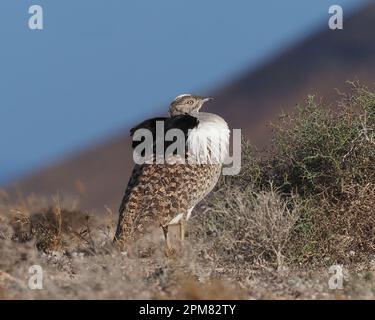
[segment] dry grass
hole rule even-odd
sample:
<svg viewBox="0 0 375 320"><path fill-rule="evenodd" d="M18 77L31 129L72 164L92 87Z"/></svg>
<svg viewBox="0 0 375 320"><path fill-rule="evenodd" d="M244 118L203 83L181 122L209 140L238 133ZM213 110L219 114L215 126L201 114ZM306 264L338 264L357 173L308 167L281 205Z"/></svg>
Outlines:
<svg viewBox="0 0 375 320"><path fill-rule="evenodd" d="M0 191L0 299L67 299L113 298L118 299L277 299L374 298L375 284L373 273L375 269L375 168L375 94L357 84L353 84L352 93L343 97L336 109L331 110L311 97L299 109L296 114L282 117L282 123L274 127L273 147L261 155L244 141L242 171L238 176L222 178L216 188L191 218L183 254L170 258L164 256L162 248L147 257L131 257L115 248L112 243L117 217L108 209L101 217L80 211L77 200L58 197L47 199L20 196L18 201L10 201L5 191ZM346 271L343 290L329 290L328 285L328 266L341 263ZM32 290L28 289L29 269L33 265L40 265L44 272L44 290ZM160 242L160 230L155 230L147 241ZM143 243L135 243L137 249Z"/></svg>
<svg viewBox="0 0 375 320"><path fill-rule="evenodd" d="M284 265L286 247L291 237L291 234L300 214L297 201L294 197L288 202L282 199L271 186L269 191L262 191L255 195L251 189L240 190L240 188L223 184L207 201L208 205L205 211L193 219L194 239L200 240L200 246L212 254L214 259L240 263L244 261L249 262L255 266L272 267L280 271Z"/></svg>
<svg viewBox="0 0 375 320"><path fill-rule="evenodd" d="M372 297L374 284L371 271L367 269L361 273L354 273L348 280L344 290L336 291L329 290L327 283L330 276L325 268L315 269L300 268L286 259L288 252L286 245L290 239L292 229L298 216L296 207L290 210L283 199L276 193L265 192L258 195L256 201L250 204L250 210L246 210L245 204L238 200L237 209L241 209L240 223L236 225L234 221L226 223L227 232L220 235L201 235L204 230L198 221L203 222L203 214L194 217L183 255L175 258L167 258L159 253L146 258L129 258L111 245L115 222L105 216L87 220L85 213L51 207L45 211L46 217L55 217L51 220L40 219L41 212L27 214L26 221L38 221L31 229L40 227L43 232L34 231L31 236L20 242L15 234L20 231L14 225L14 215L19 216L13 205L1 207L0 272L0 292L3 299L205 299L280 299ZM28 289L29 269L33 264L42 266L44 273L44 290L32 290ZM37 245L45 235L46 239L43 246ZM69 223L75 214L76 218L71 227ZM61 219L55 219L56 212L60 212ZM222 212L221 219L228 220L227 216ZM283 258L281 265L278 257L280 253ZM98 222L107 221L109 225ZM223 251L228 243L230 247ZM268 214L260 215L268 210ZM91 236L87 235L89 228Z"/></svg>
<svg viewBox="0 0 375 320"><path fill-rule="evenodd" d="M343 187L344 196L338 201L334 201L322 200L321 207L322 214L314 215L314 237L315 241L319 241L319 245L315 248L328 264L335 264L339 263L348 265L357 262L364 262L371 263L375 249L375 209L374 205L375 193L375 185L370 183L363 186L359 185L351 185L347 187Z"/></svg>

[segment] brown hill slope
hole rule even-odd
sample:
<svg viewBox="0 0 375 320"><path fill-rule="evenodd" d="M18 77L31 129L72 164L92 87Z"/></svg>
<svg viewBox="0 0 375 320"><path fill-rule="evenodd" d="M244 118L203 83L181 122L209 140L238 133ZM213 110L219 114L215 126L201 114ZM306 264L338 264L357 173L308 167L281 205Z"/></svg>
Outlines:
<svg viewBox="0 0 375 320"><path fill-rule="evenodd" d="M254 71L245 72L243 76L213 93L216 99L215 107L210 108L225 117L233 128L242 128L245 135L256 143L264 143L267 139L266 122L273 119L281 110L289 110L306 95L315 93L329 101L336 97L334 87L344 91L346 80L358 79L364 84L372 85L375 81L375 43L374 39L375 21L375 4L372 4L345 21L344 30L331 31L326 27L321 31L288 50L272 61ZM88 209L102 209L106 204L116 210L119 203L132 166L129 139L125 133L105 143L83 151L67 160L36 173L19 182L16 187L24 194L32 192L39 194L55 194L58 190L62 193L77 193L80 189L82 206ZM13 186L8 189L15 190Z"/></svg>

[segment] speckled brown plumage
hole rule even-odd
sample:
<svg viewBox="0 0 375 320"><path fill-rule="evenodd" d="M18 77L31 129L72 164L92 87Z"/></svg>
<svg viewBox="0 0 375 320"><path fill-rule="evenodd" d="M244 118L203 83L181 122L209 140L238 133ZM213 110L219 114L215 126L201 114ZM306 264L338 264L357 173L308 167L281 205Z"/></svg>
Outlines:
<svg viewBox="0 0 375 320"><path fill-rule="evenodd" d="M221 164L204 164L200 165L180 163L178 160L176 164L152 164L136 165L134 169L120 207L120 216L116 236L116 240L123 244L127 244L145 234L151 228L165 226L177 215L181 213L186 215L188 210L192 208L210 192L215 185L220 175L221 169Z"/></svg>

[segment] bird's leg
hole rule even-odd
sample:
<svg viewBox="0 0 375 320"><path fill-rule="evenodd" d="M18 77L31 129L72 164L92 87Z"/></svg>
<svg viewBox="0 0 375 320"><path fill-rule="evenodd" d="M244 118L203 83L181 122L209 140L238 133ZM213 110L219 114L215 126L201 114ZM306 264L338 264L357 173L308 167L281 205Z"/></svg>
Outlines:
<svg viewBox="0 0 375 320"><path fill-rule="evenodd" d="M172 254L174 253L172 248L171 246L169 235L168 237L169 225L164 225L166 226L161 225L161 229L162 228L165 240L166 248L165 252L166 256L174 255Z"/></svg>
<svg viewBox="0 0 375 320"><path fill-rule="evenodd" d="M180 221L179 226L180 224L180 240L181 244L183 244L185 237L185 221L183 217Z"/></svg>
<svg viewBox="0 0 375 320"><path fill-rule="evenodd" d="M181 227L180 223L176 223L178 224L172 224L167 226L168 229L166 235L166 243L167 255L171 255L177 253L181 251L181 243L180 239L181 231Z"/></svg>
<svg viewBox="0 0 375 320"><path fill-rule="evenodd" d="M185 235L185 220L182 214L180 214L175 218L170 221L167 225L162 227L163 229L164 234L166 243L167 251L167 255L170 255L182 251L182 247Z"/></svg>

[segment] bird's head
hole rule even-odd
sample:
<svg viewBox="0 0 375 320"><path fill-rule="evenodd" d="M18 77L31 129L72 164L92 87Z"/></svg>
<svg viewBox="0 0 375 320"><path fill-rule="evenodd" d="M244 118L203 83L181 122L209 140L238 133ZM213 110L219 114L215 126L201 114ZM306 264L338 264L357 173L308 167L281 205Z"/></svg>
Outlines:
<svg viewBox="0 0 375 320"><path fill-rule="evenodd" d="M205 102L212 100L214 99L212 98L206 98L194 95L188 94L184 94L176 97L172 103L170 104L169 111L170 116L175 116L183 114L191 114L198 113L201 108Z"/></svg>

